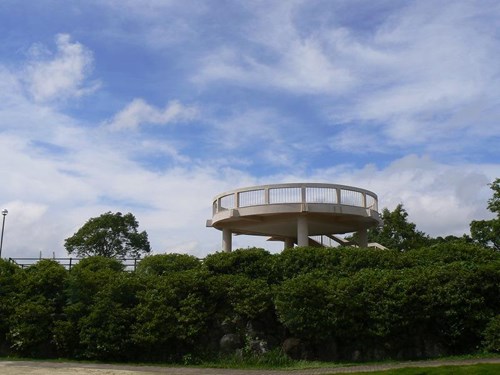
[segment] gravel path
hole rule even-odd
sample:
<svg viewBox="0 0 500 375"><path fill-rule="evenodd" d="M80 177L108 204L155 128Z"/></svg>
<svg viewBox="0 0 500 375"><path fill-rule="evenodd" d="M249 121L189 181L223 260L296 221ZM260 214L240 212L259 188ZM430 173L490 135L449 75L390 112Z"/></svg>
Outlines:
<svg viewBox="0 0 500 375"><path fill-rule="evenodd" d="M154 374L179 375L283 375L291 374L296 375L320 375L344 373L369 372L409 367L463 366L484 363L495 363L500 364L500 358L453 360L437 360L406 362L386 364L360 365L345 367L336 367L301 370L248 370L226 369L198 368L174 367L139 366L96 364L64 363L25 361L0 361L0 375L7 375L112 375L149 375Z"/></svg>

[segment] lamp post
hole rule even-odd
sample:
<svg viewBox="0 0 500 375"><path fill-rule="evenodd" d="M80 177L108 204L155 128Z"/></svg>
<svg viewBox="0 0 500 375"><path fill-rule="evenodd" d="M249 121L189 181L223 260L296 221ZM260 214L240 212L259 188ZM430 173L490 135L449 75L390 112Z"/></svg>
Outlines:
<svg viewBox="0 0 500 375"><path fill-rule="evenodd" d="M3 209L2 212L3 217L2 226L0 241L0 258L1 260L1 256L3 244L3 238L4 234L5 220L7 213L8 215L8 211L7 209Z"/></svg>

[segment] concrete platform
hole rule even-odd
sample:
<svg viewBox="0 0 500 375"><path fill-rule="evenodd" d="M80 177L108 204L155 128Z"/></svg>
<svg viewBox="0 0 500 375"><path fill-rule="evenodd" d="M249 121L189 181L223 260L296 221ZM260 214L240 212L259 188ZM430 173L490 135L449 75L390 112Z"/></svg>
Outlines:
<svg viewBox="0 0 500 375"><path fill-rule="evenodd" d="M288 184L265 185L242 188L220 194L213 199L213 206L212 219L207 220L207 226L223 231L223 242L222 247L224 251L231 251L233 234L269 236L276 240L283 240L286 248L294 245L305 246L309 245L309 236L340 234L358 232L360 239L360 246L367 246L366 229L382 224L378 210L378 199L376 194L367 190L350 186L331 184L309 183L292 183Z"/></svg>

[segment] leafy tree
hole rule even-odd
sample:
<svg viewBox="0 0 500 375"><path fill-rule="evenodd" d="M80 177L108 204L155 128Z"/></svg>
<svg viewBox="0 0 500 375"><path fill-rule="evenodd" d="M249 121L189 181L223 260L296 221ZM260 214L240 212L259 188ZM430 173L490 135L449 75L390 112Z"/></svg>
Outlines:
<svg viewBox="0 0 500 375"><path fill-rule="evenodd" d="M500 178L497 178L494 182L489 185L493 192L493 197L488 200L488 209L493 213L497 214L496 219L486 220L472 221L470 225L471 235L472 239L483 246L494 248L495 250L500 251Z"/></svg>
<svg viewBox="0 0 500 375"><path fill-rule="evenodd" d="M141 254L148 254L151 250L147 232L138 232L138 223L133 214L129 213L123 215L119 212L115 213L108 212L96 218L91 218L72 236L66 239L64 245L69 254L75 254L80 257L95 256L114 257L123 258L128 257L139 258Z"/></svg>
<svg viewBox="0 0 500 375"><path fill-rule="evenodd" d="M391 249L404 250L408 250L425 246L429 243L429 237L422 232L417 230L415 224L410 222L407 220L408 214L404 208L403 204L399 204L393 211L390 211L386 208L383 209L381 217L382 217L384 223L381 228L376 228L368 230L368 238L369 242L377 242Z"/></svg>

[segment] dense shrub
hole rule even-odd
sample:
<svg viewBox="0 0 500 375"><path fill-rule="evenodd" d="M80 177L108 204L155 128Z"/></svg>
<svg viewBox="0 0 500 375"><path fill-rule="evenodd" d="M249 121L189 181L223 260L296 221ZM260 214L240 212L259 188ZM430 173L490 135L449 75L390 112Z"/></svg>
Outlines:
<svg viewBox="0 0 500 375"><path fill-rule="evenodd" d="M14 279L18 285L18 290L11 300L13 311L8 322L9 330L7 336L7 341L14 353L26 356L49 356L54 355L55 351L53 336L54 322L62 313L65 302L64 289L67 278L67 272L63 266L52 260L42 260L35 264L14 274Z"/></svg>
<svg viewBox="0 0 500 375"><path fill-rule="evenodd" d="M138 263L137 272L139 273L151 275L160 275L174 272L185 271L198 268L202 265L199 259L193 256L185 254L159 254L157 255L147 256Z"/></svg>
<svg viewBox="0 0 500 375"><path fill-rule="evenodd" d="M204 260L203 264L206 270L212 274L216 275L221 274L242 274L252 278L261 278L272 282L274 278L274 256L265 250L258 248L251 248L249 249L240 249L229 253L219 252L208 255Z"/></svg>
<svg viewBox="0 0 500 375"><path fill-rule="evenodd" d="M273 255L262 249L244 249L229 253L214 253L202 261L188 255L171 254L146 257L134 272L126 272L121 262L114 259L95 257L85 259L68 271L54 261L45 260L25 269L0 259L0 353L37 357L61 357L121 361L127 360L195 362L199 359L218 356L222 338L231 338L243 353L277 352L286 339L298 345L300 357L331 359L417 358L471 352L482 348L492 351L500 351L500 253L461 241L450 241L404 252L366 249L295 248Z"/></svg>
<svg viewBox="0 0 500 375"><path fill-rule="evenodd" d="M490 320L484 332L484 345L486 350L493 352L500 353L500 313Z"/></svg>

